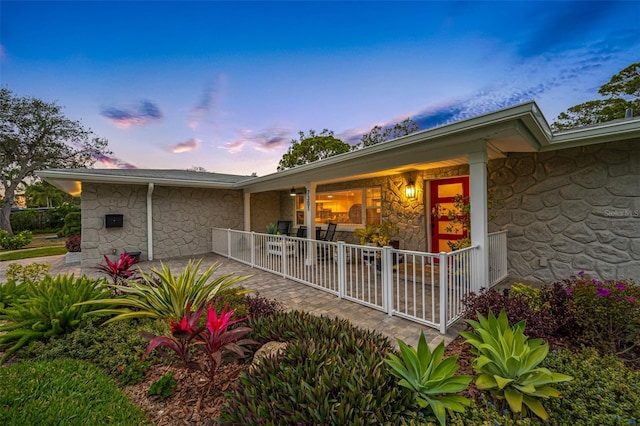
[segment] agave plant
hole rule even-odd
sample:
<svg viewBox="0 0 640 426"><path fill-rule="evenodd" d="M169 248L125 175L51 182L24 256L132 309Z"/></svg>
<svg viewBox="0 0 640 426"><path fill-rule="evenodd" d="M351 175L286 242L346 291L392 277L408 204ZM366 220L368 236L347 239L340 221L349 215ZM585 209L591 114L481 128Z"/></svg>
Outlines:
<svg viewBox="0 0 640 426"><path fill-rule="evenodd" d="M510 328L506 312L502 310L497 319L491 310L487 319L478 312L478 321L466 320L476 332L460 332L473 347L472 352L477 356L473 362L473 367L479 375L475 383L480 390L487 390L499 400L506 400L512 412L519 413L523 411L523 405L543 420L550 418L538 398L560 397L560 392L548 384L573 380L571 376L560 374L538 366L546 357L549 349L548 344L541 339L529 339L524 335L525 321L521 321Z"/></svg>
<svg viewBox="0 0 640 426"><path fill-rule="evenodd" d="M444 342L440 343L432 353L422 332L416 349L407 345L402 340L397 339L400 350L400 357L389 353L389 359L384 360L391 368L392 374L401 379L398 384L415 392L415 400L421 408L429 407L441 425L446 425L446 409L458 412L464 412L464 406L468 406L470 402L466 397L454 394L467 388L473 376L461 375L454 375L459 368L456 355L442 360L445 349Z"/></svg>
<svg viewBox="0 0 640 426"><path fill-rule="evenodd" d="M114 291L122 295L118 297L92 301L85 303L111 305L116 304L122 306L118 308L109 308L95 311L94 314L117 314L104 323L120 320L134 318L158 318L173 321L180 320L193 308L204 306L212 301L219 292L236 284L251 276L235 276L231 274L220 275L212 280L212 276L219 268L221 263L215 263L199 275L201 260L196 263L192 259L178 276L174 276L169 267L162 262L160 270L152 269L150 274L140 271L141 281L126 280L126 285L111 284ZM247 290L241 290L240 293L247 293Z"/></svg>

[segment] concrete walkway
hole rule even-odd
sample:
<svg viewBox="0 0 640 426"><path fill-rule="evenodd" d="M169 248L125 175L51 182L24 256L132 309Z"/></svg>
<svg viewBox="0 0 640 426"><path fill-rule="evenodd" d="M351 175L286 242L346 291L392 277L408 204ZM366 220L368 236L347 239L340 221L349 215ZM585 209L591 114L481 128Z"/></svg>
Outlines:
<svg viewBox="0 0 640 426"><path fill-rule="evenodd" d="M360 328L377 331L390 338L394 344L397 337L410 345L415 346L422 330L432 348L444 339L446 345L455 338L463 325L459 321L446 335L442 335L436 330L405 319L390 316L384 313L347 300L339 299L333 295L297 282L285 279L280 276L260 270L215 254L207 254L202 257L201 271L216 262L222 263L218 274L233 273L239 275L252 275L252 277L240 284L264 297L278 300L286 310L300 310L319 315L345 319ZM105 276L92 268L82 268L78 265L64 265L64 256L52 256L48 257L0 262L0 281L4 281L6 267L11 263L29 264L34 262L39 263L50 263L50 274L73 273L78 276L84 274L91 277L100 277ZM167 259L162 261L169 266L175 275L183 269L190 257ZM160 261L141 262L139 266L146 271L152 268L159 268Z"/></svg>

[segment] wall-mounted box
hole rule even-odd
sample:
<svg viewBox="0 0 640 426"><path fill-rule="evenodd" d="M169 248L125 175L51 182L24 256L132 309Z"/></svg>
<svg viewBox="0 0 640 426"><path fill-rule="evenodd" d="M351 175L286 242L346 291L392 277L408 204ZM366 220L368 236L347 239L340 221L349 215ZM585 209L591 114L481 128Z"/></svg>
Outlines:
<svg viewBox="0 0 640 426"><path fill-rule="evenodd" d="M123 215L121 214L109 214L105 215L105 227L108 228L122 228L123 226Z"/></svg>

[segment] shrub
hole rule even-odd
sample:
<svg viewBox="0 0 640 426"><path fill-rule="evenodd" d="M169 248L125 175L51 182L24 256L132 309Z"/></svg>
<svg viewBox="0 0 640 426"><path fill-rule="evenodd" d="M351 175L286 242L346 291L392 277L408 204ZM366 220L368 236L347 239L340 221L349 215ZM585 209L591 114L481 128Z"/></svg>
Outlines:
<svg viewBox="0 0 640 426"><path fill-rule="evenodd" d="M622 357L630 360L635 359L640 355L640 287L632 281L622 280L613 280L601 281L589 278L583 274L565 281L566 291L570 296L569 311L573 318L577 327L576 339L579 343L596 348L603 353L617 354Z"/></svg>
<svg viewBox="0 0 640 426"><path fill-rule="evenodd" d="M406 389L396 386L396 380L382 360L393 350L389 340L377 333L356 328L344 320L331 319L294 311L285 313L277 312L267 318L251 318L249 324L254 330L249 336L262 342L276 340L289 342L285 353L278 357L267 357L250 375L242 372L239 384L228 395L228 399L219 419L223 424L268 424L276 419L279 424L353 424L355 418L362 424L400 424L403 419L413 418L413 394Z"/></svg>
<svg viewBox="0 0 640 426"><path fill-rule="evenodd" d="M445 350L444 341L440 343L432 353L429 347L422 332L416 349L407 345L401 340L397 340L400 350L400 356L391 353L385 361L392 370L392 374L401 379L398 384L413 391L417 404L421 408L428 408L435 416L440 424L444 426L446 422L446 411L464 412L464 406L470 405L470 400L460 395L454 395L466 389L471 381L473 376L454 375L459 368L457 361L457 356L450 357L443 361L442 357Z"/></svg>
<svg viewBox="0 0 640 426"><path fill-rule="evenodd" d="M32 233L29 231L22 231L11 237L6 230L0 230L0 248L8 250L14 250L22 248L26 246L31 243L32 239Z"/></svg>
<svg viewBox="0 0 640 426"><path fill-rule="evenodd" d="M254 296L248 295L244 295L245 303L252 318L260 318L269 316L277 312L282 311L282 306L280 302L274 299L267 299L263 297L260 297L257 291Z"/></svg>
<svg viewBox="0 0 640 426"><path fill-rule="evenodd" d="M19 283L33 282L41 280L48 274L50 267L49 263L42 264L33 262L27 265L23 265L16 263L9 264L5 272L5 276L7 280L13 280Z"/></svg>
<svg viewBox="0 0 640 426"><path fill-rule="evenodd" d="M26 296L26 290L27 286L22 284L18 284L15 280L10 280L5 283L0 283L0 312L5 308L11 307L16 303L22 298Z"/></svg>
<svg viewBox="0 0 640 426"><path fill-rule="evenodd" d="M478 321L466 320L476 332L463 332L459 333L473 346L472 353L477 356L472 363L474 369L478 374L475 384L481 390L487 390L500 401L506 400L510 410L516 414L522 412L525 407L544 420L548 420L548 415L538 398L560 397L560 393L549 384L568 381L573 378L538 366L546 357L549 349L547 344L541 339L528 340L524 333L525 325L523 320L511 327L503 309L497 318L491 311L487 319L478 313Z"/></svg>
<svg viewBox="0 0 640 426"><path fill-rule="evenodd" d="M527 298L521 296L517 293L506 295L500 293L493 289L483 289L478 293L471 293L463 298L462 302L465 307L465 319L476 321L479 319L478 314L487 317L490 312L499 312L504 309L510 325L514 325L519 322L524 320L526 325L525 333L533 338L542 338L553 343L557 341L559 336L558 329L558 324L552 310L548 309L537 310L529 305ZM539 295L540 300L543 300L543 296Z"/></svg>
<svg viewBox="0 0 640 426"><path fill-rule="evenodd" d="M34 209L27 209L25 210L17 211L10 213L10 221L13 232L18 232L26 230L33 231L42 228L42 219L44 215Z"/></svg>
<svg viewBox="0 0 640 426"><path fill-rule="evenodd" d="M61 237L67 237L81 233L81 211L72 211L67 214L64 219L64 225L62 229L57 236Z"/></svg>
<svg viewBox="0 0 640 426"><path fill-rule="evenodd" d="M77 234L68 237L65 243L66 248L68 252L81 252L81 235Z"/></svg>
<svg viewBox="0 0 640 426"><path fill-rule="evenodd" d="M133 281L127 281L127 286L121 285L109 285L112 289L123 296L115 298L88 301L84 304L112 305L116 304L121 307L115 308L106 308L92 312L97 315L112 314L117 315L106 322L132 318L159 318L167 320L177 320L183 318L187 312L210 303L222 291L250 277L230 274L221 275L210 281L211 277L221 265L216 262L198 276L201 260L196 263L189 259L188 264L178 276L174 276L169 267L161 262L161 270L152 269L153 276L140 271L141 282Z"/></svg>
<svg viewBox="0 0 640 426"><path fill-rule="evenodd" d="M104 284L103 280L90 279L85 276L75 279L73 275L60 275L54 278L47 276L41 281L26 283L26 295L13 302L11 307L5 308L0 311L0 319L9 322L0 327L0 331L5 331L5 334L0 334L0 348L9 348L1 359L0 363L6 361L11 355L30 341L67 333L77 327L85 313L89 312L92 308L87 305L79 306L75 303L106 297L110 291Z"/></svg>
<svg viewBox="0 0 640 426"><path fill-rule="evenodd" d="M121 392L110 378L90 363L66 359L52 361L16 364L0 368L0 381L2 388L0 395L0 425L37 425L68 424L111 425L115 424L130 425L145 425L150 424L141 409L137 407Z"/></svg>
<svg viewBox="0 0 640 426"><path fill-rule="evenodd" d="M85 318L73 332L63 335L55 336L47 341L34 341L17 355L22 359L48 360L65 357L82 360L90 361L108 373L121 381L126 381L125 369L131 365L133 369L139 361L148 343L139 333L143 331L151 331L157 334L169 332L165 322L145 319L115 322L105 325L100 325L95 318ZM158 357L152 357L151 361L157 361Z"/></svg>

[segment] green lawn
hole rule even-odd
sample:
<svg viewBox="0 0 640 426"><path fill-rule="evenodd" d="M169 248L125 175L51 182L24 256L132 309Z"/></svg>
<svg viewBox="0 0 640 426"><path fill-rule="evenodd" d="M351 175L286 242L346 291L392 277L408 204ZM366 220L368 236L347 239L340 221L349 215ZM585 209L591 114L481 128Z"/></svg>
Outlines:
<svg viewBox="0 0 640 426"><path fill-rule="evenodd" d="M38 234L34 235L31 243L23 249L15 250L0 250L0 261L9 261L32 258L65 254L67 251L65 247L65 238L59 238L54 234Z"/></svg>
<svg viewBox="0 0 640 426"><path fill-rule="evenodd" d="M7 252L8 251L0 252L0 261L9 261L32 258L50 256L65 254L67 253L66 246L59 246L57 247L48 247L29 249L25 249Z"/></svg>

